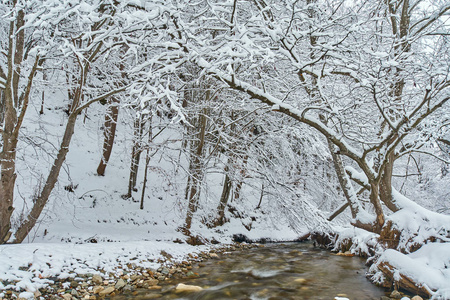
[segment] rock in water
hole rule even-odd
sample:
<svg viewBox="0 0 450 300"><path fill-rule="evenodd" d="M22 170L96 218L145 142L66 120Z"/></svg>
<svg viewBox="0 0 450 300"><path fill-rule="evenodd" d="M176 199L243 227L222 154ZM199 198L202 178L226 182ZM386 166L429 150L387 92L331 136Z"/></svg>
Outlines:
<svg viewBox="0 0 450 300"><path fill-rule="evenodd" d="M395 290L391 293L390 297L396 299L401 299L402 297L401 293L396 290Z"/></svg>
<svg viewBox="0 0 450 300"><path fill-rule="evenodd" d="M293 281L296 283L298 283L302 284L306 282L307 280L304 278L297 278Z"/></svg>
<svg viewBox="0 0 450 300"><path fill-rule="evenodd" d="M160 282L156 279L149 279L147 280L143 283L147 283L149 287L154 286L155 286Z"/></svg>
<svg viewBox="0 0 450 300"><path fill-rule="evenodd" d="M190 285L186 285L182 283L181 283L176 286L175 290L177 293L184 292L198 292L203 290L203 288L199 286Z"/></svg>
<svg viewBox="0 0 450 300"><path fill-rule="evenodd" d="M113 287L107 287L107 288L99 292L99 296L102 297L110 294L115 291L115 288Z"/></svg>
<svg viewBox="0 0 450 300"><path fill-rule="evenodd" d="M423 300L423 298L417 295L413 297L412 296L411 300Z"/></svg>

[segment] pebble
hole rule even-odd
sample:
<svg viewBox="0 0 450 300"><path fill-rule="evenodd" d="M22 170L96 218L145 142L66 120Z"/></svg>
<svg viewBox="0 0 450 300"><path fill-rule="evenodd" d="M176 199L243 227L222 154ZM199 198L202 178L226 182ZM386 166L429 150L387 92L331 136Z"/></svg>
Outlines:
<svg viewBox="0 0 450 300"><path fill-rule="evenodd" d="M115 291L115 288L113 287L108 287L103 290L99 292L99 296L102 297L103 297L110 294Z"/></svg>
<svg viewBox="0 0 450 300"><path fill-rule="evenodd" d="M391 298L397 299L401 299L402 297L401 293L396 290L394 290L390 295Z"/></svg>
<svg viewBox="0 0 450 300"><path fill-rule="evenodd" d="M158 280L154 279L150 279L148 280L147 280L144 282L148 284L148 286L156 286L159 282Z"/></svg>
<svg viewBox="0 0 450 300"><path fill-rule="evenodd" d="M64 294L63 296L62 294L62 298L65 300L72 300L72 295L70 294Z"/></svg>
<svg viewBox="0 0 450 300"><path fill-rule="evenodd" d="M102 284L103 280L101 276L97 274L95 274L92 278L92 282L95 284L99 285Z"/></svg>
<svg viewBox="0 0 450 300"><path fill-rule="evenodd" d="M306 279L304 278L298 278L293 281L296 283L301 283L302 284L306 282Z"/></svg>
<svg viewBox="0 0 450 300"><path fill-rule="evenodd" d="M161 274L166 275L168 275L170 271L169 270L168 268L164 268L161 270Z"/></svg>
<svg viewBox="0 0 450 300"><path fill-rule="evenodd" d="M100 293L103 289L104 291L104 287L102 286L95 286L93 289L93 293L96 294Z"/></svg>
<svg viewBox="0 0 450 300"><path fill-rule="evenodd" d="M119 279L116 283L115 285L115 289L118 290L122 289L126 284L124 280L123 279Z"/></svg>
<svg viewBox="0 0 450 300"><path fill-rule="evenodd" d="M186 285L182 283L180 283L176 286L175 291L176 293L187 292L198 292L203 290L203 288L199 286L190 285Z"/></svg>
<svg viewBox="0 0 450 300"><path fill-rule="evenodd" d="M412 298L410 299L413 300L423 300L423 298L417 295Z"/></svg>

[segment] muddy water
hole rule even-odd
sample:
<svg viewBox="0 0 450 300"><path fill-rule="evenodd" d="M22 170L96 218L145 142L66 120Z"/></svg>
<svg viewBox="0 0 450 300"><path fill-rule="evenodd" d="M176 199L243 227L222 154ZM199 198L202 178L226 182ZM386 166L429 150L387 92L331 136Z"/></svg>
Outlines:
<svg viewBox="0 0 450 300"><path fill-rule="evenodd" d="M334 255L328 251L315 248L310 244L299 243L277 244L267 245L263 248L254 248L249 250L234 252L226 255L222 254L220 259L212 259L202 263L201 267L194 267L193 271L198 273L200 277L188 279L172 280L163 286L161 291L141 290L135 295L121 295L114 298L116 300L131 299L211 299L215 300L222 299L324 299L331 300L337 297L345 297L349 299L380 299L384 294L384 290L373 285L365 278L366 268L362 259L355 257L344 257ZM177 283L181 283L203 287L204 291L189 293L176 293L174 289Z"/></svg>

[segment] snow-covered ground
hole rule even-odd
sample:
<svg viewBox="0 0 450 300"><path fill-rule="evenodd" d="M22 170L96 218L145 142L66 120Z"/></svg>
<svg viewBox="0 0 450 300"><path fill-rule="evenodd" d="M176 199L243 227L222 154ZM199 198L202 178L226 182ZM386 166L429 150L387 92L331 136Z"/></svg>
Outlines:
<svg viewBox="0 0 450 300"><path fill-rule="evenodd" d="M171 242L155 241L139 241L137 242L124 242L89 244L58 243L37 243L17 245L5 245L0 248L0 279L10 284L0 284L0 290L6 289L21 290L32 292L47 285L51 282L48 278L53 277L63 279L82 274L99 274L101 269L107 274L111 272L116 273L127 269L127 264L132 263L148 269L157 269L160 265L157 261L164 258L161 251L168 253L173 256L172 261L179 262L185 259L189 253L195 253L206 250L210 246L191 246L187 244L179 244Z"/></svg>
<svg viewBox="0 0 450 300"><path fill-rule="evenodd" d="M143 178L142 165L139 171L138 191L132 193L134 199L122 199L127 190L132 136L132 119L126 110L120 110L117 134L112 156L106 170L105 176L97 176L96 171L101 155L103 136L102 130L105 107L98 105L79 117L75 133L69 153L58 182L38 223L22 245L0 245L0 283L0 299L2 290L9 289L32 292L48 284L48 277L63 278L74 275L73 271L79 274L118 270L130 262L150 268L156 268L158 259L162 258L162 250L173 256L173 261L182 261L188 254L206 250L213 246L192 246L185 243L186 237L177 229L184 224L185 212L184 189L187 178L183 170L176 171L171 159L178 159L178 153L172 153L168 150L152 158L143 211L139 209L139 203ZM67 104L57 99L64 99L63 92L56 91L47 101L44 115L39 114L39 102L30 108L22 133L22 139L19 146L14 226L31 206L31 199L47 175L64 129L67 116L63 111ZM223 243L231 243L233 234L243 233L251 239L270 238L274 240L295 240L301 232L292 228L284 217L263 203L261 210L255 212L256 202L236 203L240 210L249 210L249 215L239 219L233 219L218 229L210 229L200 222L201 217L216 208L223 175L212 175L211 183L205 192L199 213L194 219L191 230L192 234ZM177 132L169 129L161 137L161 141L177 136ZM248 231L244 226L251 223L252 230Z"/></svg>

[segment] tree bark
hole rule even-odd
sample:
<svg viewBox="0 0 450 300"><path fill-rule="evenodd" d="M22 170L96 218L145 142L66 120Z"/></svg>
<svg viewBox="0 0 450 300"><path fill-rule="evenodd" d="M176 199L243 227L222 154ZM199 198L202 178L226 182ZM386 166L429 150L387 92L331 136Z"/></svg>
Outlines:
<svg viewBox="0 0 450 300"><path fill-rule="evenodd" d="M17 143L17 137L14 133L14 129L17 119L16 111L14 107L11 89L7 86L5 93L5 120L2 135L3 147L0 156L1 174L0 197L0 244L6 243L11 235L11 224L10 222L11 216L14 210L13 204L15 181L17 176L15 172L16 149Z"/></svg>
<svg viewBox="0 0 450 300"><path fill-rule="evenodd" d="M150 118L149 122L148 141L148 143L146 151L146 156L144 174L144 179L143 183L142 190L140 205L140 209L143 210L144 206L144 200L147 182L148 168L150 160L150 143L152 140L152 122Z"/></svg>
<svg viewBox="0 0 450 300"><path fill-rule="evenodd" d="M248 160L248 155L246 154L243 159L243 161L240 170L240 175L239 179L236 184L236 186L234 192L233 199L231 200L238 200L240 197L240 195L244 181L245 178L247 173L246 170L246 168Z"/></svg>
<svg viewBox="0 0 450 300"><path fill-rule="evenodd" d="M100 176L104 176L106 167L109 161L112 151L114 143L115 137L116 127L118 118L119 106L117 99L112 96L109 100L109 106L105 115L104 130L104 139L102 155L99 165L97 169L97 174Z"/></svg>
<svg viewBox="0 0 450 300"><path fill-rule="evenodd" d="M200 131L198 135L198 140L195 144L196 148L193 154L191 148L191 161L189 171L190 180L187 181L191 184L188 190L188 209L186 214L185 225L185 229L190 229L194 212L196 211L198 206L198 202L200 198L201 184L203 182L204 172L202 161L203 155L203 150L205 142L206 126L207 126L206 109L203 109L202 113L198 116L198 127L200 127ZM206 98L209 99L209 92L207 92Z"/></svg>
<svg viewBox="0 0 450 300"><path fill-rule="evenodd" d="M387 158L388 160L383 168L382 173L380 180L380 199L391 211L395 212L401 209L393 202L392 193L392 179L393 169L395 157L395 153L391 152Z"/></svg>
<svg viewBox="0 0 450 300"><path fill-rule="evenodd" d="M134 138L131 156L130 176L129 177L128 191L126 197L127 198L132 198L132 193L136 188L137 176L139 167L142 143L141 143L143 128L143 117L144 116L140 115L135 118L134 125Z"/></svg>
<svg viewBox="0 0 450 300"><path fill-rule="evenodd" d="M335 171L341 188L343 192L351 211L352 218L356 218L361 208L357 200L357 196L355 192L348 176L346 172L341 158L334 149L333 143L327 138L328 147L331 154Z"/></svg>
<svg viewBox="0 0 450 300"><path fill-rule="evenodd" d="M376 216L376 221L375 223L372 231L376 233L380 233L385 221L384 213L382 207L379 197L379 184L375 183L371 183L370 200L375 210Z"/></svg>
<svg viewBox="0 0 450 300"><path fill-rule="evenodd" d="M217 210L217 214L218 214L216 221L214 223L215 226L220 226L224 224L225 222L225 210L229 200L231 191L232 189L232 182L229 177L228 173L226 173L223 186L222 192ZM228 166L227 165L224 172L228 172Z"/></svg>
<svg viewBox="0 0 450 300"><path fill-rule="evenodd" d="M7 63L8 69L4 92L4 123L2 134L2 150L0 154L1 179L0 184L0 244L7 243L11 235L11 217L14 210L13 206L15 181L17 176L15 172L16 154L19 132L26 112L28 107L28 101L35 73L38 65L39 57L36 57L35 62L29 75L26 87L22 96L24 100L21 104L21 109L17 108L18 103L20 68L15 63L21 63L23 52L23 36L19 33L15 39L14 34L18 27L16 26L23 26L24 18L23 11L19 11L17 22L10 21Z"/></svg>
<svg viewBox="0 0 450 300"><path fill-rule="evenodd" d="M23 60L24 48L24 41L25 39L24 30L17 31L25 24L24 17L24 10L19 10L17 15L16 24L16 38L15 42L14 65L14 69L12 81L14 87L18 87L13 89L14 104L17 109L21 104L19 93L19 89L18 89L21 71L21 64Z"/></svg>

